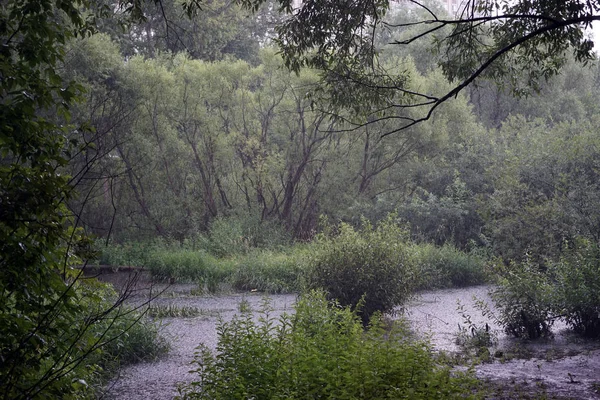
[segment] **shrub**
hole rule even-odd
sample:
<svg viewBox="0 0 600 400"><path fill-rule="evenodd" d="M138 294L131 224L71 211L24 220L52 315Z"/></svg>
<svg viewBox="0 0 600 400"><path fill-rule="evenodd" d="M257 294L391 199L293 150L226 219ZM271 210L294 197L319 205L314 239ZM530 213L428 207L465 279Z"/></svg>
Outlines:
<svg viewBox="0 0 600 400"><path fill-rule="evenodd" d="M496 345L499 342L496 334L487 323L483 324L477 324L472 321L471 315L467 313L463 304L457 300L457 310L463 320L463 325L459 324L459 329L456 335L456 344L460 346L465 352L472 353L474 352L476 355L485 359L489 357L489 348ZM487 309L487 304L484 308L488 312L484 314L490 315ZM481 305L482 304L479 300L477 304Z"/></svg>
<svg viewBox="0 0 600 400"><path fill-rule="evenodd" d="M499 314L498 321L504 328L506 333L518 337L533 339L551 334L551 327L554 321L554 290L550 278L528 259L521 263L513 263L507 268L499 267L500 275L498 286L491 295Z"/></svg>
<svg viewBox="0 0 600 400"><path fill-rule="evenodd" d="M160 335L156 324L145 316L141 310L134 310L124 307L112 313L107 320L108 326L101 326L102 330L96 329L97 334L103 334L103 340L107 343L103 346L101 355L98 362L109 376L124 365L144 361L151 361L168 352L170 346L166 339Z"/></svg>
<svg viewBox="0 0 600 400"><path fill-rule="evenodd" d="M407 232L390 216L375 228L363 219L363 227L358 231L344 222L339 225L337 234L320 235L314 247L314 254L310 256L309 263L311 269L310 286L317 288L323 288L332 299L336 299L341 304L356 310L359 305L358 313L366 325L372 314L378 311L383 313L391 311L395 306L403 304L412 294L417 282L415 269L407 260L406 244Z"/></svg>
<svg viewBox="0 0 600 400"><path fill-rule="evenodd" d="M216 355L202 345L195 356L193 373L198 374L198 379L182 388L179 392L184 399L312 399L373 399L396 398L427 399L472 398L471 390L475 380L468 374L450 373L450 369L437 366L426 343L410 340L404 327L398 323L389 332L384 331L379 319L375 318L365 333L357 316L348 308L328 304L323 294L313 292L299 299L294 317L285 315L275 322L266 312L257 324L251 314L246 314L218 327L219 339Z"/></svg>
<svg viewBox="0 0 600 400"><path fill-rule="evenodd" d="M566 322L574 331L588 337L600 337L600 250L597 245L585 240L578 240L573 249L568 250L559 262L554 265L553 270L556 281L557 302L556 307L557 313L563 315Z"/></svg>

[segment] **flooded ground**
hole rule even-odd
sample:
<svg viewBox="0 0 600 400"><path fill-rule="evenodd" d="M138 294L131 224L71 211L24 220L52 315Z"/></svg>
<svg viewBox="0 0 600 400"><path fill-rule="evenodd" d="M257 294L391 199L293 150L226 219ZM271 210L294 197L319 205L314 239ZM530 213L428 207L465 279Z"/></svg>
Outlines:
<svg viewBox="0 0 600 400"><path fill-rule="evenodd" d="M490 329L499 339L496 347L490 349L490 362L476 365L476 375L497 385L502 394L494 397L509 399L518 395L547 393L550 397L581 399L600 399L600 342L581 341L557 325L555 339L532 342L519 341L506 337L498 326L483 318L474 305L474 296L483 301L489 301L488 287L475 287L457 290L442 290L423 293L403 310L416 333L429 337L435 351L456 352L462 351L455 341L460 326L465 326L465 318L468 314L475 325L483 326L487 323ZM194 307L201 310L201 316L190 318L162 318L161 332L171 340L172 350L167 356L156 362L138 364L124 368L119 377L108 385L104 398L113 399L172 399L177 393L177 383L188 382L194 377L188 373L195 349L201 342L214 349L217 343L216 327L219 320L227 321L240 312L240 303L244 302L254 311L259 310L264 296L255 293L220 296L197 296L197 285L154 285L151 292L165 291L154 301L158 304ZM273 317L292 312L296 295L272 295ZM149 294L148 286L138 283L134 291L133 302L143 301ZM462 304L462 312L457 308Z"/></svg>
<svg viewBox="0 0 600 400"><path fill-rule="evenodd" d="M470 317L472 323L480 328L488 324L490 331L498 340L497 344L489 349L490 360L475 367L477 376L488 380L498 385L505 393L501 398L514 398L518 395L547 393L551 397L560 397L572 399L600 399L600 342L581 339L568 331L564 325L558 323L553 326L554 338L532 341L517 340L506 336L498 325L488 318L484 318L476 305L475 298L487 303L491 308L492 304L488 293L489 287L482 286L462 289L441 290L423 293L407 307L406 314L415 330L429 337L435 350L450 352L460 352L461 348L457 344L458 327L467 328L465 333L470 334L465 318ZM462 312L458 307L462 304Z"/></svg>

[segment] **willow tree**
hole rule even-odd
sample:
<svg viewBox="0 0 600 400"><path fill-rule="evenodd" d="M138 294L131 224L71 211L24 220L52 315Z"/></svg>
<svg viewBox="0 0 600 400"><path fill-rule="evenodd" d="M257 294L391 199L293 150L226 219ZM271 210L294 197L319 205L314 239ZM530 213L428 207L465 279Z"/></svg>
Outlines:
<svg viewBox="0 0 600 400"><path fill-rule="evenodd" d="M393 23L386 22L386 15L392 4L387 0L362 0L349 3L343 1L306 0L295 10L286 2L282 3L291 13L288 19L278 27L278 41L288 68L296 71L307 65L321 69L329 100L339 107L357 107L363 104L376 105L368 118L354 121L358 126L389 118L395 118L404 122L401 126L387 133L395 132L430 119L437 108L480 78L489 78L499 83L509 82L512 93L521 94L537 88L540 82L558 73L571 52L577 61L584 62L594 59L593 42L585 33L594 21L600 20L600 1L553 1L473 0L463 1L455 15L451 16L424 1L409 0L400 3L397 7L409 7L415 14L418 10L420 17ZM440 95L421 91L408 85L409 77L404 70L387 69L378 62L379 49L376 45L380 32L391 28L408 30L412 33L399 40L391 40L391 45L404 46L420 41L437 51L438 62L453 85L448 91ZM394 93L402 93L402 101L395 101ZM407 111L419 108L420 114Z"/></svg>

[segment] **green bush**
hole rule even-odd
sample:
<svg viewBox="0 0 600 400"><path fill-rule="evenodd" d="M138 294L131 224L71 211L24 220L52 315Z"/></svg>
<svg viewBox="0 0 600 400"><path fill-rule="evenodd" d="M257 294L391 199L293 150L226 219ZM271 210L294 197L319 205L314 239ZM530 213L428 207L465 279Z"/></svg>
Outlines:
<svg viewBox="0 0 600 400"><path fill-rule="evenodd" d="M250 313L221 324L218 328L219 340L215 355L203 345L197 351L194 362L197 379L180 389L182 399L234 400L239 399L397 399L401 398L426 399L473 398L472 389L476 381L471 375L455 373L436 364L426 343L409 340L406 328L398 324L386 332L377 318L365 333L357 315L348 308L328 304L323 294L313 292L301 298L296 306L296 313L292 316L283 315L278 321L268 318L268 308L257 324Z"/></svg>
<svg viewBox="0 0 600 400"><path fill-rule="evenodd" d="M597 245L584 240L578 240L573 249L570 249L552 269L555 276L556 295L557 299L556 313L562 315L567 324L576 332L588 337L600 337L600 250Z"/></svg>
<svg viewBox="0 0 600 400"><path fill-rule="evenodd" d="M263 220L258 216L250 215L244 215L242 216L234 216L219 218L213 221L210 226L209 239L206 243L206 249L212 254L218 257L226 257L238 254L245 254L249 252L253 249L275 249L281 246L289 245L291 240L289 235L283 227L275 221Z"/></svg>
<svg viewBox="0 0 600 400"><path fill-rule="evenodd" d="M351 306L354 311L361 304L357 311L366 325L372 314L378 311L384 313L407 301L413 293L417 281L416 270L408 260L406 248L407 233L391 216L374 228L365 220L360 231L343 222L338 226L336 234L323 234L318 237L309 259L310 271L310 285L315 288L323 288L331 298L336 300L344 306Z"/></svg>
<svg viewBox="0 0 600 400"><path fill-rule="evenodd" d="M551 334L551 327L555 319L555 291L551 280L545 272L540 270L538 266L527 259L521 263L512 263L508 268L498 267L500 277L497 288L492 292L492 298L499 312L498 321L508 334L518 337L533 339Z"/></svg>
<svg viewBox="0 0 600 400"><path fill-rule="evenodd" d="M473 253L466 253L449 244L444 245L440 247L432 244L424 243L412 245L408 247L410 262L414 264L419 273L418 289L432 289L454 287L463 287L483 284L489 281L490 272L487 267L487 260L479 254Z"/></svg>

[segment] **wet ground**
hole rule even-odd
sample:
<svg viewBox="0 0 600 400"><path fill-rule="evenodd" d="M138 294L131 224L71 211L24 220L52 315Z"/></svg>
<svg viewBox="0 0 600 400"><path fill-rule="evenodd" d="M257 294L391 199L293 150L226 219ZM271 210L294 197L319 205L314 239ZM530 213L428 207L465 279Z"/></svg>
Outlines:
<svg viewBox="0 0 600 400"><path fill-rule="evenodd" d="M578 399L600 399L600 342L583 341L568 333L559 326L555 327L556 334L553 340L526 342L507 338L498 326L488 319L483 318L474 305L473 297L489 303L488 287L476 287L457 290L442 290L423 293L402 311L418 334L428 337L436 351L451 353L462 351L455 341L460 326L465 327L465 317L469 316L474 326L483 327L487 323L489 328L498 338L497 346L491 347L489 361L476 366L476 375L498 386L503 394L492 397L510 399L525 394L548 394L550 398L554 397ZM201 342L214 349L217 342L216 327L219 320L229 321L240 309L240 303L244 302L254 311L259 310L263 295L254 293L219 296L197 296L197 285L154 285L151 292L165 291L154 301L158 304L194 307L202 311L202 315L194 318L163 318L161 332L172 341L172 351L158 362L138 364L124 368L119 376L107 388L104 399L172 399L177 393L177 385L181 382L188 382L194 377L188 373L195 349ZM283 313L292 313L296 295L272 295L272 316L277 317ZM147 287L138 282L134 289L134 302L142 301L148 297ZM462 304L462 312L457 308Z"/></svg>
<svg viewBox="0 0 600 400"><path fill-rule="evenodd" d="M484 356L487 360L475 367L477 376L498 385L507 397L497 396L504 398L514 398L525 395L541 395L545 393L550 397L577 399L600 399L600 341L584 340L569 332L564 325L557 323L553 326L554 337L550 339L527 341L507 337L499 326L494 323L492 319L483 317L476 305L475 298L493 307L488 293L489 287L483 286L463 289L441 290L423 293L407 307L406 314L415 330L429 337L435 350L449 352L461 352L462 348L457 343L457 336L460 328L466 328L465 335L472 335L470 327L485 329L486 323L493 337L497 338L497 342ZM466 317L470 317L472 325L466 323ZM462 311L458 309L462 304Z"/></svg>

